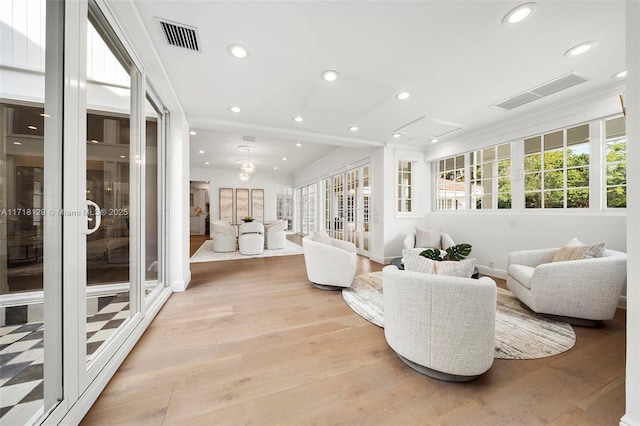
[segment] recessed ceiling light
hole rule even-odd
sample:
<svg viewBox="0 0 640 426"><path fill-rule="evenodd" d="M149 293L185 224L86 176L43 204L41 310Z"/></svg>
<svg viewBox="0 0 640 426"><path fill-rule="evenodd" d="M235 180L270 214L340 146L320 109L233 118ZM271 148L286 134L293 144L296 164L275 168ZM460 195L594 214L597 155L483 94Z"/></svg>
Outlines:
<svg viewBox="0 0 640 426"><path fill-rule="evenodd" d="M627 76L627 70L623 70L613 75L612 78L623 78Z"/></svg>
<svg viewBox="0 0 640 426"><path fill-rule="evenodd" d="M44 118L48 118L52 117L50 115L45 113L41 113L40 116Z"/></svg>
<svg viewBox="0 0 640 426"><path fill-rule="evenodd" d="M587 52L591 50L597 46L597 42L593 41L589 41L589 42L582 43L573 47L563 54L567 57L571 57L580 55Z"/></svg>
<svg viewBox="0 0 640 426"><path fill-rule="evenodd" d="M296 146L296 147L300 147L303 145L301 143L297 143Z"/></svg>
<svg viewBox="0 0 640 426"><path fill-rule="evenodd" d="M33 130L37 130L37 127L33 125L29 125L28 127L27 125L28 129Z"/></svg>
<svg viewBox="0 0 640 426"><path fill-rule="evenodd" d="M394 133L393 132L392 137L397 138L401 137L401 134L399 133Z"/></svg>
<svg viewBox="0 0 640 426"><path fill-rule="evenodd" d="M322 73L322 78L326 81L331 82L335 81L339 77L339 73L337 71L331 70L327 70Z"/></svg>
<svg viewBox="0 0 640 426"><path fill-rule="evenodd" d="M196 132L192 130L191 132L190 130L190 135L196 135L197 133Z"/></svg>
<svg viewBox="0 0 640 426"><path fill-rule="evenodd" d="M100 142L97 140L93 139L89 141L94 144L98 144Z"/></svg>
<svg viewBox="0 0 640 426"><path fill-rule="evenodd" d="M235 57L239 59L243 59L248 57L249 53L248 49L243 46L236 44L232 45L231 44L228 48L230 54Z"/></svg>
<svg viewBox="0 0 640 426"><path fill-rule="evenodd" d="M274 165L273 170L277 170L278 168L279 167L275 166Z"/></svg>
<svg viewBox="0 0 640 426"><path fill-rule="evenodd" d="M431 139L429 142L434 143L438 142L438 139L436 138Z"/></svg>
<svg viewBox="0 0 640 426"><path fill-rule="evenodd" d="M124 155L120 155L120 158L124 158L123 159L127 157Z"/></svg>
<svg viewBox="0 0 640 426"><path fill-rule="evenodd" d="M210 165L210 162L206 161L205 164L206 165Z"/></svg>
<svg viewBox="0 0 640 426"><path fill-rule="evenodd" d="M285 157L282 158L283 161L287 161L287 158Z"/></svg>
<svg viewBox="0 0 640 426"><path fill-rule="evenodd" d="M206 152L203 150L199 150L198 152L199 154L203 154Z"/></svg>
<svg viewBox="0 0 640 426"><path fill-rule="evenodd" d="M229 107L229 110L235 113L237 113L241 112L241 108L237 106L233 106Z"/></svg>
<svg viewBox="0 0 640 426"><path fill-rule="evenodd" d="M396 99L401 100L405 100L409 98L410 97L410 93L408 92L401 92L395 95Z"/></svg>
<svg viewBox="0 0 640 426"><path fill-rule="evenodd" d="M522 22L527 19L533 15L537 8L537 3L527 3L519 6L513 9L505 15L502 21L503 25L514 25Z"/></svg>
<svg viewBox="0 0 640 426"><path fill-rule="evenodd" d="M359 127L355 126L351 126L350 128L349 126L349 130L353 132L354 132L359 130Z"/></svg>
<svg viewBox="0 0 640 426"><path fill-rule="evenodd" d="M297 122L302 122L304 120L303 117L299 116L296 116L292 119Z"/></svg>
<svg viewBox="0 0 640 426"><path fill-rule="evenodd" d="M22 143L17 141L14 141L13 144L15 145L19 145L17 146L22 145Z"/></svg>

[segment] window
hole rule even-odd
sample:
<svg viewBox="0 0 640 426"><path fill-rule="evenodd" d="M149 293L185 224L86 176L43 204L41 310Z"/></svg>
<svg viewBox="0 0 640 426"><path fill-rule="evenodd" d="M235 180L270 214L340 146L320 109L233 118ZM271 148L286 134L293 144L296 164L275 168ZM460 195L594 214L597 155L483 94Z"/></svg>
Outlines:
<svg viewBox="0 0 640 426"><path fill-rule="evenodd" d="M606 181L605 185L606 191L606 208L626 208L626 131L624 118L623 116L605 121L605 163L606 171L605 175Z"/></svg>
<svg viewBox="0 0 640 426"><path fill-rule="evenodd" d="M413 203L414 199L413 194L413 174L415 167L413 162L409 161L398 161L397 204L397 212L402 213L409 213L413 212L414 207Z"/></svg>
<svg viewBox="0 0 640 426"><path fill-rule="evenodd" d="M560 130L529 138L524 140L525 198L525 208L589 208L589 124L584 124L572 128Z"/></svg>
<svg viewBox="0 0 640 426"><path fill-rule="evenodd" d="M511 159L511 144L499 145L472 152L470 155L470 205L472 209L508 209L512 208L511 175L512 166Z"/></svg>
<svg viewBox="0 0 640 426"><path fill-rule="evenodd" d="M436 173L437 178L436 207L437 210L457 210L465 208L465 155L458 155L458 156L447 158L439 161Z"/></svg>

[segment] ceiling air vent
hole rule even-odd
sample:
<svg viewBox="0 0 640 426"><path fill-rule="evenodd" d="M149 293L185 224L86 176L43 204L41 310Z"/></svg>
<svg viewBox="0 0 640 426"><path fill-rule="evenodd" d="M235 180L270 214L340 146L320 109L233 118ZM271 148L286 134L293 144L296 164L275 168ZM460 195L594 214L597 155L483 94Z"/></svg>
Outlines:
<svg viewBox="0 0 640 426"><path fill-rule="evenodd" d="M254 142L256 139L256 137L252 136L243 136L242 139L243 141L250 142Z"/></svg>
<svg viewBox="0 0 640 426"><path fill-rule="evenodd" d="M170 45L194 51L199 51L199 46L197 30L196 28L187 26L182 24L179 24L164 20L159 20L166 42Z"/></svg>
<svg viewBox="0 0 640 426"><path fill-rule="evenodd" d="M585 79L579 76L574 73L570 73L531 89L514 96L498 103L495 106L510 110L533 101L539 99L581 83L586 81Z"/></svg>

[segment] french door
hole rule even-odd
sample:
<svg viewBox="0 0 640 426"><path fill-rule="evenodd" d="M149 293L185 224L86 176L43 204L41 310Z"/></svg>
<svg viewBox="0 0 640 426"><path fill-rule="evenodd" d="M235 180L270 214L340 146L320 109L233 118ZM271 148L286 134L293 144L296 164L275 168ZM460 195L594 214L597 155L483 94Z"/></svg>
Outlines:
<svg viewBox="0 0 640 426"><path fill-rule="evenodd" d="M322 180L323 212L324 229L334 238L350 241L355 244L360 254L368 255L370 248L370 229L369 210L371 203L371 177L369 164L364 164L333 175Z"/></svg>

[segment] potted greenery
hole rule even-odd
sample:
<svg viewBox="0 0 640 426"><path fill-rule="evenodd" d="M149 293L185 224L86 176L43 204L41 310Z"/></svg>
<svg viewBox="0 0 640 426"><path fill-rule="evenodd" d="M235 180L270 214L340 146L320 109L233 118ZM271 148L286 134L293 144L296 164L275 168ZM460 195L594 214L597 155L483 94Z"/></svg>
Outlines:
<svg viewBox="0 0 640 426"><path fill-rule="evenodd" d="M254 221L254 218L250 216L247 216L243 218L242 221L246 222L250 222Z"/></svg>
<svg viewBox="0 0 640 426"><path fill-rule="evenodd" d="M470 244L466 243L456 245L452 246L446 249L446 253L443 257L441 254L441 251L437 249L427 249L421 252L420 255L435 261L459 261L465 258L471 253L472 247Z"/></svg>

